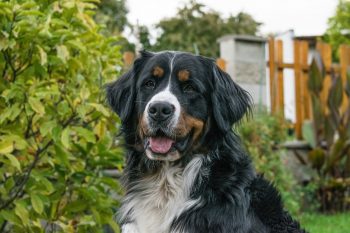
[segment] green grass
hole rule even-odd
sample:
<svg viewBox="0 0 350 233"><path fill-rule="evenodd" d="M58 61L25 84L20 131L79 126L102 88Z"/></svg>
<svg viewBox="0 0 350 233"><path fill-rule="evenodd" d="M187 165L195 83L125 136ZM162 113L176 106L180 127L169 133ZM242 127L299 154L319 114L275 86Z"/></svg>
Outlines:
<svg viewBox="0 0 350 233"><path fill-rule="evenodd" d="M331 215L319 214L303 214L300 218L301 225L310 233L350 233L350 212L348 213L344 213Z"/></svg>

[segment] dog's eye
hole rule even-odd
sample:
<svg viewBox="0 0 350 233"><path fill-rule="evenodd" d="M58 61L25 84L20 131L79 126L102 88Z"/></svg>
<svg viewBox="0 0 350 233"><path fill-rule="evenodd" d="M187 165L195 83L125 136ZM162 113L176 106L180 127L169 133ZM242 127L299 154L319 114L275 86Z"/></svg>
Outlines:
<svg viewBox="0 0 350 233"><path fill-rule="evenodd" d="M155 82L151 80L149 80L145 82L144 85L146 88L150 89L154 89L155 85Z"/></svg>
<svg viewBox="0 0 350 233"><path fill-rule="evenodd" d="M191 84L187 84L183 87L183 91L186 92L194 92L195 90L195 89Z"/></svg>

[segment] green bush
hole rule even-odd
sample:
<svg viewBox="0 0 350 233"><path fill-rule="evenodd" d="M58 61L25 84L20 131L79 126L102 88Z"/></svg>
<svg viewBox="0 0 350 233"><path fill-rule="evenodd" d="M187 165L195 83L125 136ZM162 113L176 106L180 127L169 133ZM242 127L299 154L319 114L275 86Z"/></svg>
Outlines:
<svg viewBox="0 0 350 233"><path fill-rule="evenodd" d="M282 154L284 151L280 149L281 143L287 140L287 123L280 117L271 115L266 112L259 112L254 115L254 118L242 123L238 130L241 136L246 149L250 154L257 172L263 174L265 178L274 183L281 194L287 209L295 215L300 209L301 198L296 186L296 181L291 173L281 159Z"/></svg>
<svg viewBox="0 0 350 233"><path fill-rule="evenodd" d="M43 1L12 0L0 2L0 165L0 232L43 232L47 230L54 232L102 232L103 227L108 225L116 232L120 231L113 219L114 209L118 204L111 193L120 190L118 182L104 175L103 170L107 168L120 168L122 161L120 148L113 146L113 137L117 129L117 118L104 107L103 85L115 77L122 57L114 39L104 37L99 33L100 27L92 19L95 7L94 1L77 0Z"/></svg>

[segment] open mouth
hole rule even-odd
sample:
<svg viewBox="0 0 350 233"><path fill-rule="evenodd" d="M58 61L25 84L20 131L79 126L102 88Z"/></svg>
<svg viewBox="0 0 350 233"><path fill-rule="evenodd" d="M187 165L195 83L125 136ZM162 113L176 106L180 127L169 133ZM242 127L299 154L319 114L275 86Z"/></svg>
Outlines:
<svg viewBox="0 0 350 233"><path fill-rule="evenodd" d="M168 160L175 160L179 158L181 153L185 151L189 142L191 137L191 133L190 133L186 136L182 138L180 138L170 137L161 132L160 132L156 134L156 135L148 137L145 140L144 146L146 151L147 156L151 158L151 159Z"/></svg>

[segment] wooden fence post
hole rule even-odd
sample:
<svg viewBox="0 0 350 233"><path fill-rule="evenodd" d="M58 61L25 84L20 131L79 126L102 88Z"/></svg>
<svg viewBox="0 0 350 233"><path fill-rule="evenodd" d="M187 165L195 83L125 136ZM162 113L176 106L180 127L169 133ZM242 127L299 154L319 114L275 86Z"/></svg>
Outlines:
<svg viewBox="0 0 350 233"><path fill-rule="evenodd" d="M270 92L270 96L271 112L274 113L276 112L276 73L275 54L275 41L273 37L270 37L269 42L269 76Z"/></svg>
<svg viewBox="0 0 350 233"><path fill-rule="evenodd" d="M294 63L295 83L295 97L296 115L295 132L297 139L301 139L302 137L302 104L301 87L302 79L301 81L302 75L301 65L300 58L300 41L296 40L294 42Z"/></svg>
<svg viewBox="0 0 350 233"><path fill-rule="evenodd" d="M277 109L276 109L279 114L284 118L284 86L283 67L283 44L282 40L278 40L276 41L277 49L277 63L278 67L277 74L277 94L276 92Z"/></svg>
<svg viewBox="0 0 350 233"><path fill-rule="evenodd" d="M340 73L342 81L343 87L344 89L347 82L347 75L350 71L348 68L348 67L350 64L350 47L346 45L341 45L339 49L340 59ZM349 107L349 98L348 100L346 93L345 95L345 91L343 91L343 99L340 111L342 114L346 112L346 111Z"/></svg>
<svg viewBox="0 0 350 233"><path fill-rule="evenodd" d="M300 59L301 65L301 80L302 90L301 88L302 94L302 102L301 100L302 106L302 121L303 121L307 119L311 119L311 101L310 94L308 88L308 60L309 46L307 41L300 41L300 46L301 52L300 50L301 55Z"/></svg>

